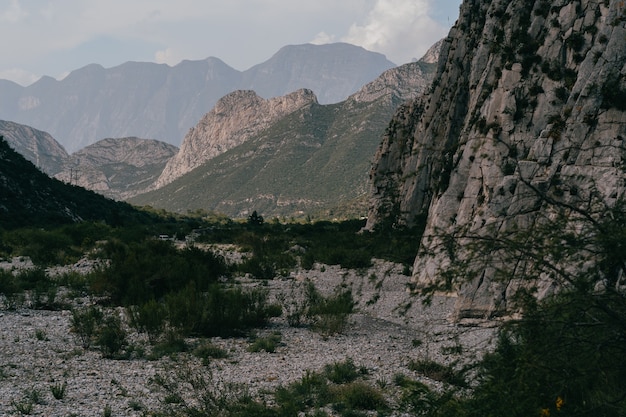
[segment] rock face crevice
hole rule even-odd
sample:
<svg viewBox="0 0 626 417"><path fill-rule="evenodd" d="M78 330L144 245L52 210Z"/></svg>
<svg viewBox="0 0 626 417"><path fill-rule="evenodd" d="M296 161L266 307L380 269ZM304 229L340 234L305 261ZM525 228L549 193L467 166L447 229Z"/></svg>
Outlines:
<svg viewBox="0 0 626 417"><path fill-rule="evenodd" d="M427 95L399 109L389 126L377 153L371 173L372 193L367 228L374 229L385 222L412 226L419 216L428 216L422 247L424 255L417 256L414 267L414 279L419 287L440 279L452 260L446 254L433 249L442 243L440 237L462 228L489 235L511 227L527 227L542 209L534 190L558 191L574 202L583 199L579 196L595 194L610 206L623 196L625 188L626 126L626 5L619 1L569 0L551 1L464 1L458 20L443 43L435 82ZM458 290L457 317L488 317L506 310L516 282L495 282L492 271L485 269L476 280Z"/></svg>

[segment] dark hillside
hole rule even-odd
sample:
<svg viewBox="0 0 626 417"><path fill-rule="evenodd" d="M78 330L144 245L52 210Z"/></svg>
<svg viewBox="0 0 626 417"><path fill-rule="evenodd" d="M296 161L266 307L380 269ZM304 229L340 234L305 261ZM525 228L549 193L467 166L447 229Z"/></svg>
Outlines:
<svg viewBox="0 0 626 417"><path fill-rule="evenodd" d="M112 225L120 225L141 220L146 220L147 216L126 203L119 203L92 192L79 187L70 185L51 178L37 169L33 164L11 148L2 136L0 136L0 227L7 229L29 226L43 227L82 221L102 221Z"/></svg>

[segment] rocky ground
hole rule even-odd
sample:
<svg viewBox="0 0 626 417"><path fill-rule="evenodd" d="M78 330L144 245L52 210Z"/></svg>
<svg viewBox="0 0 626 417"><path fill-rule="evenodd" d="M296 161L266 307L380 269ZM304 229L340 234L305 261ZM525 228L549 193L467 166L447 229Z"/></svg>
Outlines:
<svg viewBox="0 0 626 417"><path fill-rule="evenodd" d="M269 328L260 333L281 333L281 344L274 353L249 352L250 340L246 338L212 339L212 343L228 351L228 358L212 360L209 365L202 365L199 359L190 354L183 353L153 361L145 359L121 360L104 359L98 350L84 350L71 332L69 311L9 310L0 311L0 415L18 415L22 405L32 404L31 416L105 416L105 409L113 416L141 416L160 408L165 394L151 382L156 375L171 375L178 370L189 368L222 383L232 382L244 384L254 394L300 379L307 370L319 370L328 364L352 359L357 366L367 368L369 379L382 386L392 383L394 375L401 373L413 378L423 378L408 369L408 363L415 359L429 359L445 363L461 359L468 361L485 351L494 332L493 323L474 323L470 326L463 326L449 322L448 314L455 302L454 298L436 297L430 307L425 307L405 290L410 278L402 273L402 266L378 261L374 267L366 271L352 271L333 266L321 266L267 283L272 296L289 299L305 281L311 280L322 293L330 293L339 285L350 286L356 299L358 312L353 315L343 334L326 338L306 328L290 327L284 318L275 319ZM53 398L52 388L64 386L65 394L61 400ZM134 344L146 343L141 336L135 336ZM246 285L260 285L250 280Z"/></svg>

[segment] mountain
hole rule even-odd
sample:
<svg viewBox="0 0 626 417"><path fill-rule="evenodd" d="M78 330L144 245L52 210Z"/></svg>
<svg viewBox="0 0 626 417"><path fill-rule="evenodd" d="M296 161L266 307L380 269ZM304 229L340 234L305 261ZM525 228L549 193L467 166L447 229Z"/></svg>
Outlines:
<svg viewBox="0 0 626 417"><path fill-rule="evenodd" d="M429 94L401 107L393 118L378 150L371 174L372 182L367 228L374 229L384 223L415 225L420 217L428 216L421 251L414 264L414 279L419 288L445 279L446 272L454 262L470 261L468 252L452 252L441 237L468 230L475 236L507 239L507 233L524 230L549 214L537 193L543 193L574 208L584 208L597 199L612 206L625 196L624 169L626 161L626 8L622 2L569 1L467 1L463 2L458 20L443 43L435 82ZM497 261L494 253L491 266L476 271L478 278L455 289L458 297L456 317L489 317L505 313L520 283L513 275L504 281L496 279ZM551 290L538 281L539 292Z"/></svg>
<svg viewBox="0 0 626 417"><path fill-rule="evenodd" d="M244 91L238 90L220 99L212 110L204 116L196 126L191 129L183 141L180 152L170 160L155 184L157 188L165 185L186 173L201 165L208 160L241 144L285 116L303 107L318 102L316 97L311 90L301 90L287 95L266 100L257 95L254 91Z"/></svg>
<svg viewBox="0 0 626 417"><path fill-rule="evenodd" d="M60 171L66 162L69 156L63 147L48 133L30 127L12 122L0 120L0 133L12 148L29 161L36 165L39 169L51 176Z"/></svg>
<svg viewBox="0 0 626 417"><path fill-rule="evenodd" d="M54 176L59 179L97 192L110 198L118 200L123 200L145 191L152 186L162 172L167 162L177 154L178 150L175 146L155 140L132 137L128 138L109 138L101 140L78 151L69 156L62 168Z"/></svg>
<svg viewBox="0 0 626 417"><path fill-rule="evenodd" d="M0 118L35 127L46 131L58 139L69 152L74 152L102 138L132 136L159 139L178 146L189 129L226 94L240 89L257 91L262 97L269 98L282 95L305 87L316 92L321 103L339 102L384 71L395 66L382 55L349 44L338 43L325 45L297 45L284 47L268 60L245 71L237 71L215 57L199 61L184 61L173 67L162 64L130 62L109 69L93 64L74 71L60 82L46 76L26 88L0 79Z"/></svg>
<svg viewBox="0 0 626 417"><path fill-rule="evenodd" d="M388 70L343 102L324 105L319 103L311 90L300 90L286 96L265 100L252 91L239 91L223 98L186 137L177 156L171 160L160 181L161 187L148 193L131 198L129 202L180 212L198 209L215 210L236 217L246 216L254 210L265 216L301 216L321 211L328 213L340 206L356 205L351 210L362 215L366 210L362 200L367 190L367 180L372 157L388 122L398 105L426 90L432 79L435 64L415 62Z"/></svg>
<svg viewBox="0 0 626 417"><path fill-rule="evenodd" d="M0 228L9 229L23 227L52 227L57 225L78 222L87 220L102 221L112 225L120 225L147 219L147 215L141 213L126 203L115 202L91 191L70 185L49 177L9 146L8 142L0 136Z"/></svg>

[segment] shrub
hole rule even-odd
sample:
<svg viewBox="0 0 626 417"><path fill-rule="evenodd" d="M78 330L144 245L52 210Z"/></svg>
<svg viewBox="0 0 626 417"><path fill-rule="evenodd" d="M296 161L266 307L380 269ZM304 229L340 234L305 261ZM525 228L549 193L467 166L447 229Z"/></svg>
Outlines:
<svg viewBox="0 0 626 417"><path fill-rule="evenodd" d="M66 394L67 384L65 383L58 383L50 386L50 390L52 394L55 399L60 400L64 398Z"/></svg>
<svg viewBox="0 0 626 417"><path fill-rule="evenodd" d="M82 347L86 349L90 347L98 327L101 323L103 318L103 312L98 308L94 306L83 310L72 310L71 329L72 331L80 341Z"/></svg>
<svg viewBox="0 0 626 417"><path fill-rule="evenodd" d="M387 404L381 391L374 387L363 382L353 382L348 384L336 386L332 390L335 397L335 402L339 403L334 407L339 408L347 407L348 409L365 410L382 410L387 408Z"/></svg>
<svg viewBox="0 0 626 417"><path fill-rule="evenodd" d="M349 358L342 362L336 362L332 364L327 364L324 368L324 373L327 378L332 382L336 384L342 384L352 382L359 376L358 370L352 359Z"/></svg>
<svg viewBox="0 0 626 417"><path fill-rule="evenodd" d="M127 309L131 321L131 325L141 332L145 332L148 336L150 342L154 344L163 332L167 315L167 311L164 305L153 299L139 306L132 306Z"/></svg>
<svg viewBox="0 0 626 417"><path fill-rule="evenodd" d="M328 336L341 333L347 324L350 315L354 309L354 300L350 289L337 289L334 294L328 297L319 296L311 303L307 315L311 318L313 325L313 329L324 336Z"/></svg>
<svg viewBox="0 0 626 417"><path fill-rule="evenodd" d="M465 386L466 384L465 380L460 373L454 370L452 366L443 365L439 363L429 360L414 360L409 363L409 369L419 373L431 379L450 384L460 386Z"/></svg>
<svg viewBox="0 0 626 417"><path fill-rule="evenodd" d="M268 353L274 353L277 347L281 342L281 335L279 332L275 332L265 337L258 337L254 339L248 349L249 352L257 352L264 351Z"/></svg>
<svg viewBox="0 0 626 417"><path fill-rule="evenodd" d="M165 300L170 325L177 329L185 335L193 335L210 337L217 336L230 336L244 333L246 330L264 325L269 318L281 312L279 307L267 303L268 290L262 289L248 289L244 290L238 286L228 288L215 284L210 287L206 292L198 292L194 285L190 284L180 292L168 295Z"/></svg>
<svg viewBox="0 0 626 417"><path fill-rule="evenodd" d="M98 330L96 342L100 347L103 357L108 358L113 358L120 357L121 352L127 345L127 335L122 325L121 319L116 315L109 315L104 320L103 324Z"/></svg>
<svg viewBox="0 0 626 417"><path fill-rule="evenodd" d="M202 360L203 364L208 365L211 358L212 359L222 359L228 357L228 352L225 350L211 343L204 343L194 349L193 354Z"/></svg>

